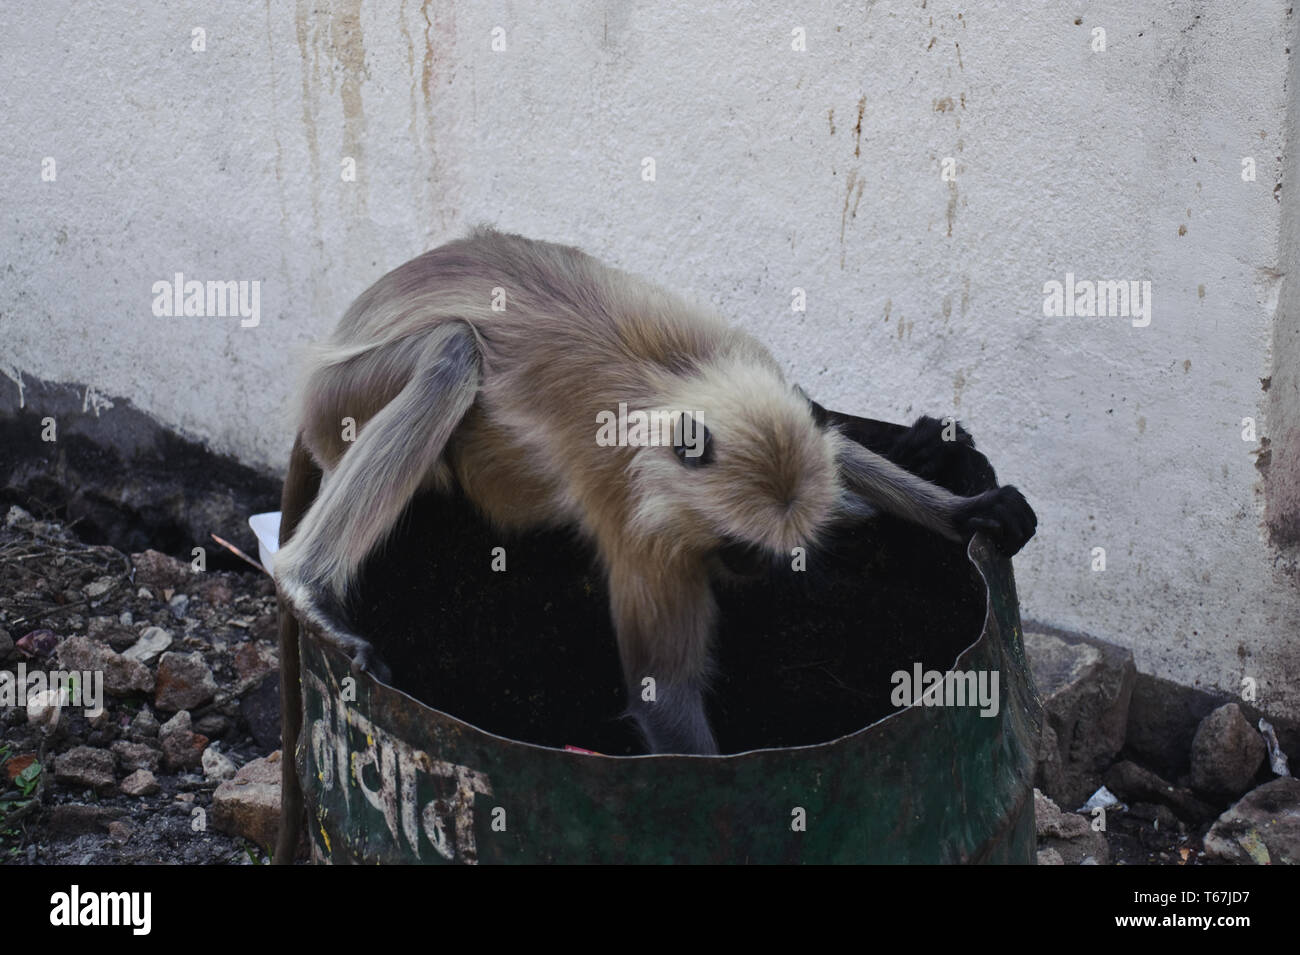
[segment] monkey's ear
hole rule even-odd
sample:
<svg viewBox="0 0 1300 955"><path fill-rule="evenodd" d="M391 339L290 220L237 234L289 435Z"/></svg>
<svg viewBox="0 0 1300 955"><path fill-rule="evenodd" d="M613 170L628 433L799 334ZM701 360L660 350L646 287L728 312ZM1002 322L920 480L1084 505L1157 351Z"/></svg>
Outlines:
<svg viewBox="0 0 1300 955"><path fill-rule="evenodd" d="M793 390L809 404L815 424L820 428L825 428L829 421L829 411L815 401L796 383Z"/></svg>
<svg viewBox="0 0 1300 955"><path fill-rule="evenodd" d="M688 412L683 412L674 428L673 444L675 453L683 465L692 468L699 467L713 462L713 448L711 434L702 422L698 421Z"/></svg>

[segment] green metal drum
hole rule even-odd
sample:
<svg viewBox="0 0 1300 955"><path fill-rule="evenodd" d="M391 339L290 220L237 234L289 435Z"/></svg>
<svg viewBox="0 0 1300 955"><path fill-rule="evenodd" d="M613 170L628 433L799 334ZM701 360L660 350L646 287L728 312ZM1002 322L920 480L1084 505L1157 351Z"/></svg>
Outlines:
<svg viewBox="0 0 1300 955"><path fill-rule="evenodd" d="M1033 863L1036 851L1032 783L1042 716L1024 656L1011 564L978 535L966 549L936 539L918 547L915 532L883 522L883 530L851 540L824 561L831 584L820 589L770 577L720 590L719 680L710 709L725 756L635 756L636 739L618 718L622 693L600 577L579 545L563 535L502 544L510 562L504 574L491 568L494 535L456 503L436 502L433 514L415 510L368 574L359 616L397 674L397 689L351 673L347 659L307 637L303 640L301 665L305 718L297 752L315 861L337 863ZM992 471L974 449L964 449L939 481L966 494L993 483ZM898 427L839 416L861 442L885 449ZM901 594L896 605L880 604L881 595Z"/></svg>

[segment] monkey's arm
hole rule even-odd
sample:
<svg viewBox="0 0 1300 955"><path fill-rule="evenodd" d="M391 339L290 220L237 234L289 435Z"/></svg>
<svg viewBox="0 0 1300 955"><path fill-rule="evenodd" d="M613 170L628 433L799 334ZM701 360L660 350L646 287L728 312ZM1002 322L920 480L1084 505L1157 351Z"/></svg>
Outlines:
<svg viewBox="0 0 1300 955"><path fill-rule="evenodd" d="M636 720L651 753L716 754L718 750L703 703L711 667L711 655L716 609L707 572L699 559L687 554L646 551L633 554L625 551L605 551L612 613L627 689L628 707L625 714Z"/></svg>
<svg viewBox="0 0 1300 955"><path fill-rule="evenodd" d="M376 657L370 643L352 631L344 608L363 559L383 540L443 453L448 440L476 398L481 364L472 330L462 323L450 323L433 330L408 383L395 398L363 425L357 438L322 484L319 495L275 561L275 578L284 597L321 631L323 637L352 657L354 667L388 680L388 668Z"/></svg>
<svg viewBox="0 0 1300 955"><path fill-rule="evenodd" d="M1038 519L1021 493L1009 484L971 497L958 496L909 472L900 466L854 442L846 440L841 443L838 454L841 473L850 496L849 511L854 509L856 496L887 512L937 532L951 539L964 540L978 530L988 533L1006 556L1015 555L1033 535Z"/></svg>

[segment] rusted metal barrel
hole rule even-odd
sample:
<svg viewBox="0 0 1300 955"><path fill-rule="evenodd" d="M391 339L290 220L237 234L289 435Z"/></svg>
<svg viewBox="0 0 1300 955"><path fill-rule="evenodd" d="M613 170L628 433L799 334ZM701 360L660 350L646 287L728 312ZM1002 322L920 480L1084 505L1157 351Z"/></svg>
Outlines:
<svg viewBox="0 0 1300 955"><path fill-rule="evenodd" d="M1032 782L1042 715L1024 655L1011 565L978 536L964 549L881 518L809 559L809 573L739 578L720 589L719 676L709 710L726 756L634 756L636 741L619 717L622 689L603 590L589 553L565 534L499 541L462 501L439 499L418 504L384 553L368 566L357 616L394 668L396 688L354 676L343 656L304 637L301 658L305 719L296 757L306 798L313 860L336 863L740 863L1033 863L1035 854ZM968 495L994 483L992 469L972 448L956 449L937 481ZM883 452L900 431L897 426L834 415L854 438ZM914 678L949 672L969 677L936 683ZM565 750L565 742L610 755Z"/></svg>

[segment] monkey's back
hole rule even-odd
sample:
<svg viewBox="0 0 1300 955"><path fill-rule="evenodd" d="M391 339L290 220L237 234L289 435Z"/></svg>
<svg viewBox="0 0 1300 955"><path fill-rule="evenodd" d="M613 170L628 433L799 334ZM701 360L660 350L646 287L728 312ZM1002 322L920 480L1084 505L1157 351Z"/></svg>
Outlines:
<svg viewBox="0 0 1300 955"><path fill-rule="evenodd" d="M448 447L447 461L467 494L494 520L511 525L576 522L591 530L591 521L624 519L629 505L625 472L634 449L597 445L598 413L661 407L674 379L689 375L702 365L734 355L777 367L764 348L716 317L637 277L609 267L575 248L483 229L419 256L387 274L353 302L330 340L318 351L306 386L302 417L305 442L323 466L332 467L348 448L339 436L341 418L352 417L360 426L397 395L426 360L430 332L450 322L462 322L474 330L483 370L476 402Z"/></svg>

